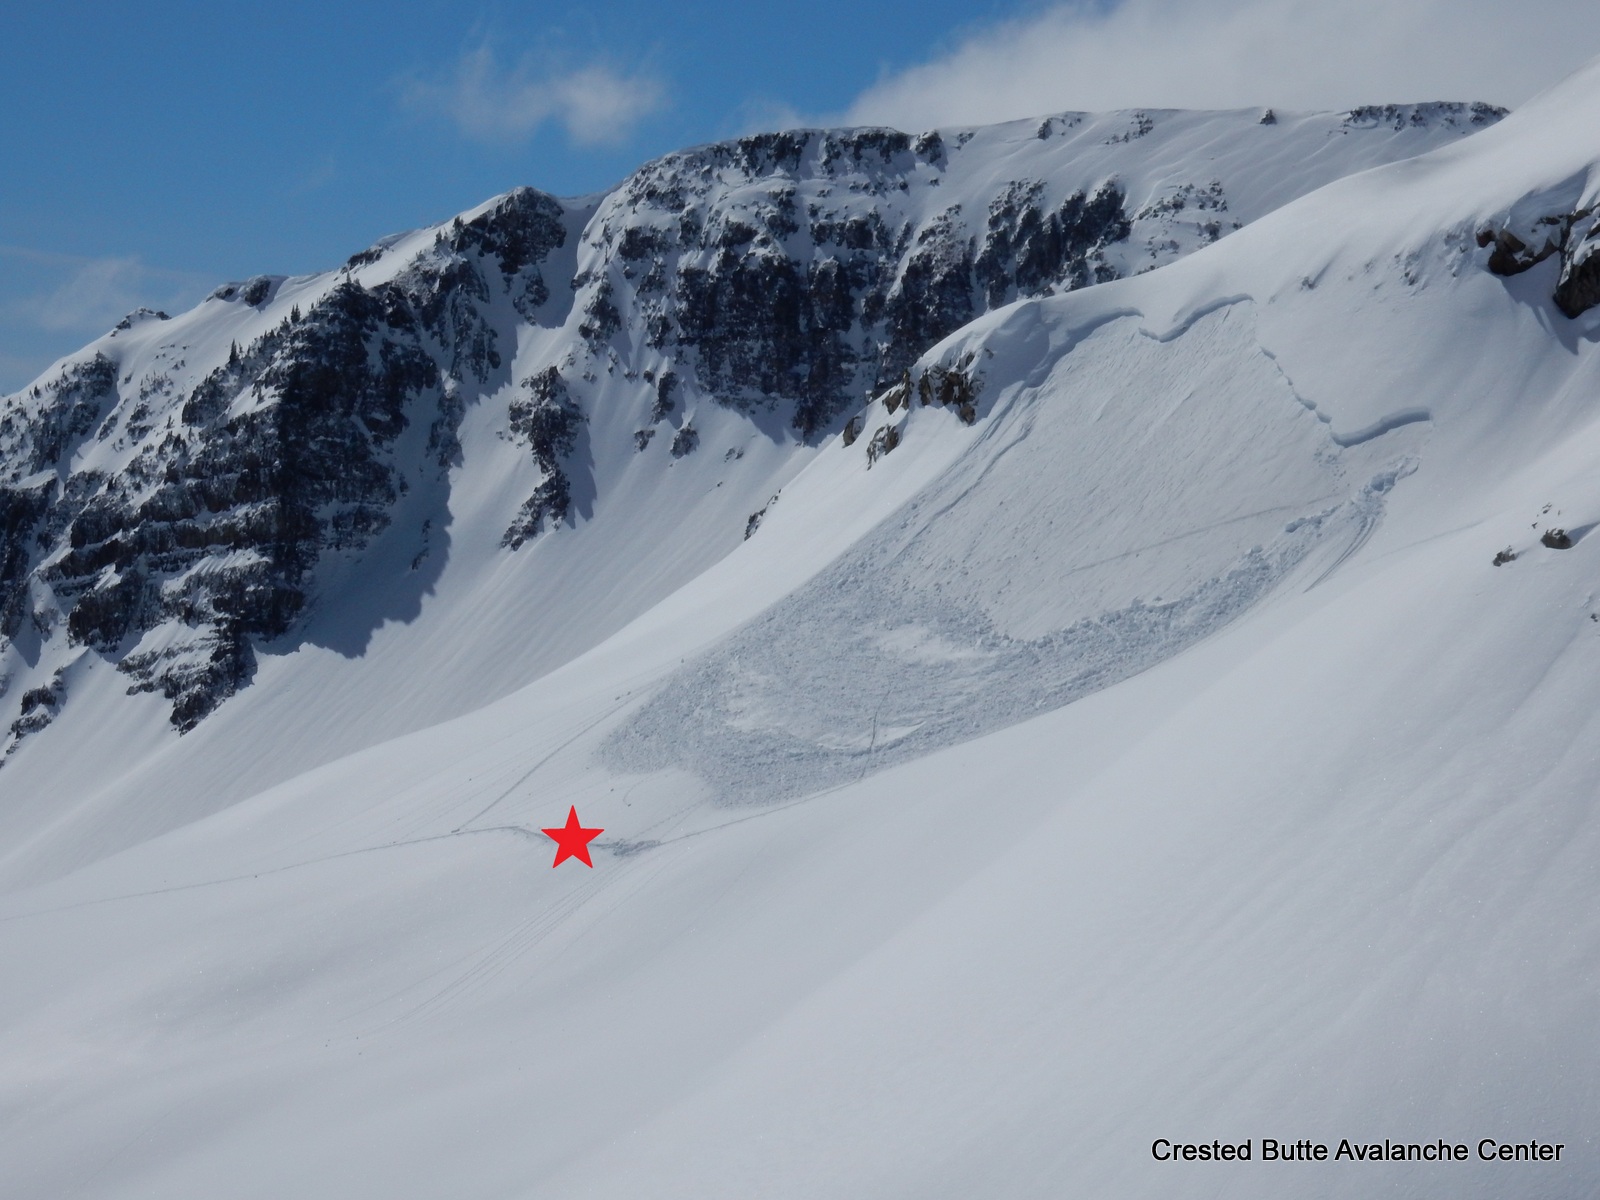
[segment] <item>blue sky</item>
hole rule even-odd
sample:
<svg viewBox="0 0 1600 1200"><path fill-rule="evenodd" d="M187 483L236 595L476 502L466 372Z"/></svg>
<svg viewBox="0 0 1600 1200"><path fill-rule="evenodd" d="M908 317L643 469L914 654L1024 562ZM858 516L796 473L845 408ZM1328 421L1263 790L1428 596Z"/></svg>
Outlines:
<svg viewBox="0 0 1600 1200"><path fill-rule="evenodd" d="M680 146L796 121L880 121L910 127L999 119L1073 107L1278 105L1316 107L1447 95L1515 103L1600 50L1600 17L1573 0L1356 0L1334 7L1306 0L1112 0L1066 5L1014 0L816 0L804 5L642 2L447 4L348 0L242 5L156 2L9 6L0 45L0 391L16 388L140 303L182 308L225 279L328 268L387 233L439 220L519 183L569 195L608 187L645 159ZM1567 35L1509 54L1479 32L1515 14L1515 28L1563 28Z"/></svg>
<svg viewBox="0 0 1600 1200"><path fill-rule="evenodd" d="M923 0L868 5L840 0L756 7L725 3L463 4L277 0L269 4L180 3L8 5L0 58L0 389L10 390L114 322L135 299L169 305L191 303L217 282L261 272L298 273L335 265L384 234L443 218L517 184L530 183L564 195L599 190L656 153L744 131L790 110L839 111L886 70L926 55L963 28L1003 11L979 1Z"/></svg>

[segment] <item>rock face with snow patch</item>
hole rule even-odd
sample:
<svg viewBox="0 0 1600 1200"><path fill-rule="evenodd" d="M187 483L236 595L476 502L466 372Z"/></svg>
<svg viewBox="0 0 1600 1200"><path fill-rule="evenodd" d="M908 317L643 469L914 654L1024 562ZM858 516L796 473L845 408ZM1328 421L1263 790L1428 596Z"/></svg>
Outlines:
<svg viewBox="0 0 1600 1200"><path fill-rule="evenodd" d="M357 553L388 526L394 504L416 478L445 473L456 458L462 387L487 385L502 366L495 327L483 313L497 294L528 312L549 298L538 264L565 239L555 200L524 189L471 222L456 222L440 233L433 248L391 281L369 288L345 276L302 313L297 309L184 391L170 372L152 372L124 392L115 360L102 351L34 390L0 422L7 482L0 494L0 609L5 637L15 640L29 623L33 633L115 658L135 691L158 690L172 703L172 724L187 730L248 680L254 669L254 646L285 635L307 604L317 563L328 552ZM221 289L210 303L252 303L252 287ZM118 465L114 471L87 465L97 442ZM401 442L415 424L425 433Z"/></svg>
<svg viewBox="0 0 1600 1200"><path fill-rule="evenodd" d="M1030 123L910 135L889 129L805 130L758 135L666 156L643 168L603 201L583 235L578 279L581 334L597 349L613 341L624 368L668 367L701 394L737 408L783 408L802 438L836 427L837 418L896 378L930 346L982 313L1017 299L1068 291L1150 269L1211 243L1263 211L1262 180L1252 179L1225 155L1206 154L1206 174L1191 179L1139 169L1158 145L1168 153L1199 133L1189 114L1144 110L1100 116L1073 112ZM1506 114L1486 105L1430 104L1374 107L1295 127L1308 158L1285 171L1315 170L1333 138L1399 136L1436 142L1492 123ZM1278 134L1241 115L1236 124L1269 139Z"/></svg>
<svg viewBox="0 0 1600 1200"><path fill-rule="evenodd" d="M835 133L804 131L753 137L664 158L634 176L600 209L585 238L597 264L578 278L593 334L608 337L624 320L705 394L734 407L785 405L799 434L812 437L885 380L896 376L927 347L993 305L1058 287L1074 287L1119 275L1105 252L1131 235L1125 194L1113 180L1054 202L1041 179L1011 181L978 213L964 217L960 201L923 212L899 199L904 190L937 187L950 170L950 152L938 133L916 138L885 129Z"/></svg>
<svg viewBox="0 0 1600 1200"><path fill-rule="evenodd" d="M1487 261L1489 271L1502 276L1517 275L1554 256L1559 256L1560 272L1551 299L1564 315L1572 320L1600 303L1600 214L1592 204L1566 212L1548 213L1518 227L1514 223L1483 229L1478 235L1479 247L1493 247Z"/></svg>

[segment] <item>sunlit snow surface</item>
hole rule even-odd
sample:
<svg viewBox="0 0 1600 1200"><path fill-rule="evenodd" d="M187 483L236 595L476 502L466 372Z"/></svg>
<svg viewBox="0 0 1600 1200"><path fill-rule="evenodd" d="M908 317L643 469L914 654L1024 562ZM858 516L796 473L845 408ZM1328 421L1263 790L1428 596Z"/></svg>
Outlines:
<svg viewBox="0 0 1600 1200"><path fill-rule="evenodd" d="M791 478L755 535L591 651L487 707L317 767L187 824L151 791L105 783L53 826L38 804L16 814L0 920L0 1154L7 1194L23 1197L974 1197L1588 1196L1600 1185L1600 821L1600 538L1546 551L1538 529L1600 521L1597 313L1569 322L1552 308L1553 262L1506 281L1487 274L1471 234L1519 205L1592 203L1600 176L1600 71L1591 69L1492 129L1437 154L1331 184L1186 260L1137 278L991 313L928 356L974 355L986 379L975 427L938 408L868 412L868 427L903 421L903 444L868 470L863 445L828 444ZM1560 1164L1170 1164L1149 1157L1158 1138L1564 1142ZM202 728L163 752L221 778L251 770L247 742ZM549 867L553 845L536 832L572 806L602 834L592 870ZM84 753L133 755L152 731L106 701ZM258 720L308 699L286 665L238 703Z"/></svg>

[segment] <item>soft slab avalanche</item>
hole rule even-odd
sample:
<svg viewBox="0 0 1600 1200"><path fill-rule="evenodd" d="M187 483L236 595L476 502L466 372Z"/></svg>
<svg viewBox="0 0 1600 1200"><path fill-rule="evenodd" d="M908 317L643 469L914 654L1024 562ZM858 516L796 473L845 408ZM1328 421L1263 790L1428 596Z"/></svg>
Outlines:
<svg viewBox="0 0 1600 1200"><path fill-rule="evenodd" d="M1381 520L1384 494L1415 463L1418 429L1346 450L1296 397L1277 366L1256 345L1252 305L1242 303L1214 311L1164 343L1142 335L1132 317L1098 326L1041 371L1049 338L994 337L983 345L983 374L992 380L1039 379L1006 387L992 403L977 445L818 576L671 679L607 744L608 761L624 771L684 767L713 783L724 801L763 803L842 782L1065 704L1150 667L1237 618L1299 567L1308 583L1357 546ZM954 414L923 410L912 437ZM893 415L873 407L867 425Z"/></svg>

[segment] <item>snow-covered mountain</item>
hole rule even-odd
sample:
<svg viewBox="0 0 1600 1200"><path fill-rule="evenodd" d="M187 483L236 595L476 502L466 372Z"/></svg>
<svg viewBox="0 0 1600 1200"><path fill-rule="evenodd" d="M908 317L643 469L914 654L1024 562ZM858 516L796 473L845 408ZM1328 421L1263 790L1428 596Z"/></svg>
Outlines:
<svg viewBox="0 0 1600 1200"><path fill-rule="evenodd" d="M51 722L95 662L114 662L134 691L162 693L177 729L189 731L255 675L259 657L325 641L352 653L386 620L410 618L445 568L467 491L486 480L486 506L470 522L495 533L494 570L559 578L561 567L507 568L506 556L553 527L638 523L641 505L686 506L662 476L692 452L737 457L756 438L758 460L726 470L750 506L718 527L682 531L715 549L669 565L643 549L588 536L585 561L667 576L612 614L607 632L732 547L751 515L847 413L973 316L1011 301L1129 275L1169 261L1332 179L1455 139L1502 116L1488 107L1438 104L1279 119L1260 112L1068 114L1035 122L910 136L885 129L764 135L687 151L647 165L606 196L567 203L525 188L438 227L391 238L324 276L231 283L177 319L142 311L5 403L0 432L4 484L3 659L16 699L9 748ZM491 683L470 669L474 703L521 683L595 641L594 628L563 638L574 596L541 604L548 629Z"/></svg>
<svg viewBox="0 0 1600 1200"><path fill-rule="evenodd" d="M684 151L583 202L523 191L361 253L336 274L230 284L189 315L140 314L6 403L1 425L7 702L17 704L0 810L3 1156L19 1196L797 1196L1576 1195L1594 1189L1596 922L1596 541L1600 66L1512 114L1443 104L1329 115L1121 113L913 136L879 130L782 134ZM1562 1142L1560 1162L1264 1164L1264 1139ZM604 832L591 870L550 867L544 835L572 806ZM1155 1139L1256 1141L1252 1164L1154 1162Z"/></svg>

